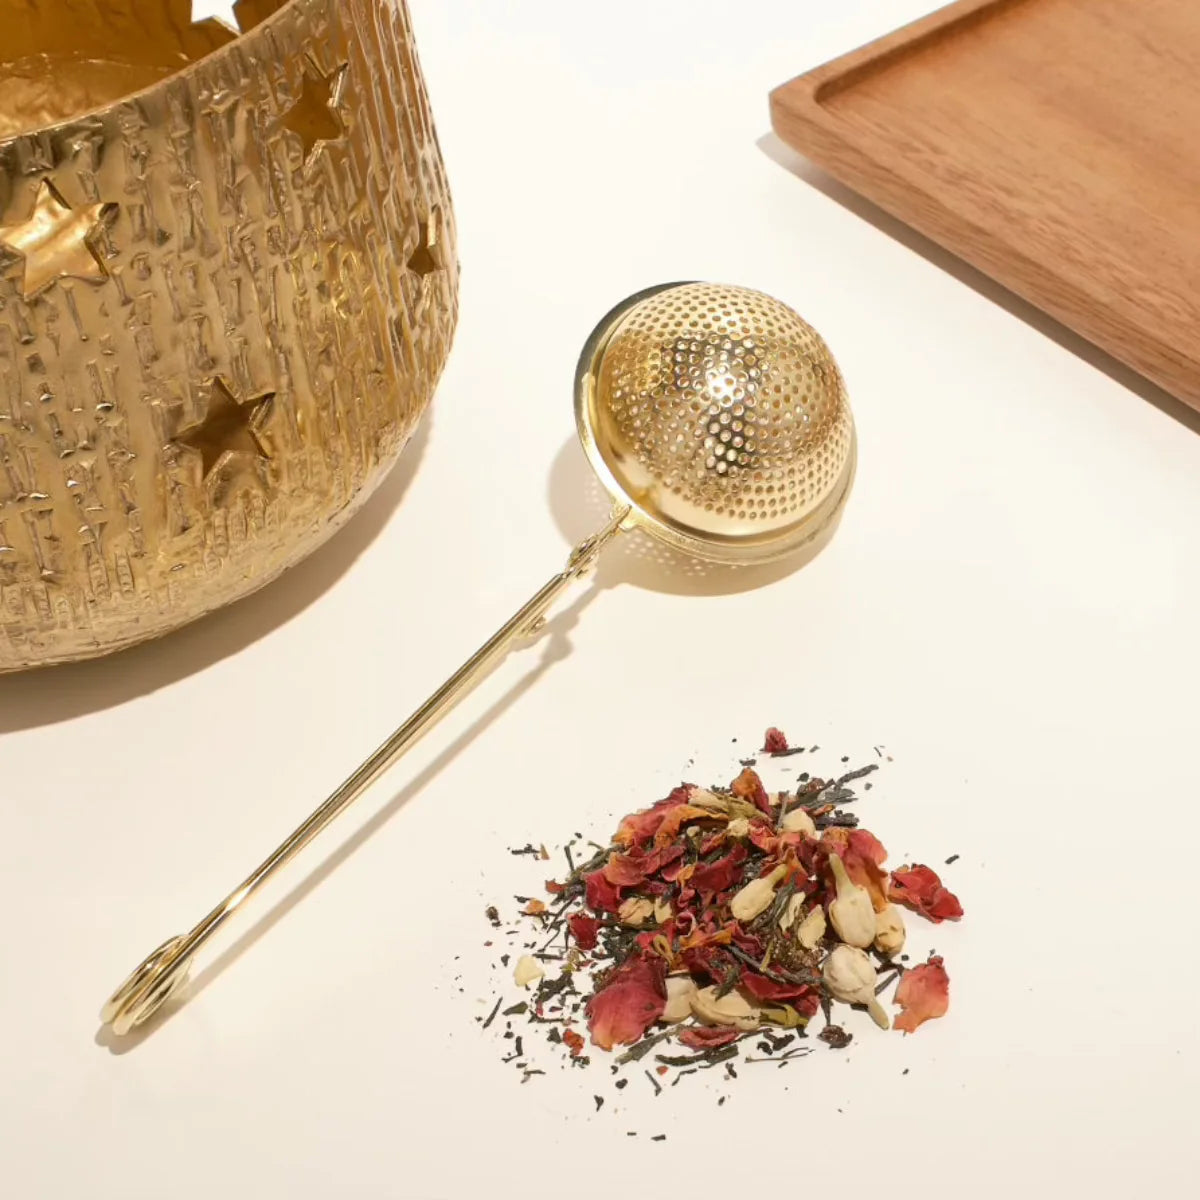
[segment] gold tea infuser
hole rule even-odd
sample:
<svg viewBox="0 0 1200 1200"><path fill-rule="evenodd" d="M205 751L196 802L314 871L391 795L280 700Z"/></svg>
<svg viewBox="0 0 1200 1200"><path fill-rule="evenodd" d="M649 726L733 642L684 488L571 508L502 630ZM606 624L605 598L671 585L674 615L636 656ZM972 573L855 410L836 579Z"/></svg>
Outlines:
<svg viewBox="0 0 1200 1200"><path fill-rule="evenodd" d="M623 531L640 530L679 552L729 566L769 563L811 548L832 533L853 482L857 443L842 376L823 339L791 309L769 296L743 288L699 283L661 285L630 297L605 317L584 347L576 375L575 406L578 431L586 455L614 503L609 523L574 548L565 569L546 584L260 865L188 933L171 939L150 954L103 1005L101 1019L123 1036L156 1011L185 980L192 956L244 902L347 807L519 642L540 629L554 600L593 566L604 547Z"/></svg>

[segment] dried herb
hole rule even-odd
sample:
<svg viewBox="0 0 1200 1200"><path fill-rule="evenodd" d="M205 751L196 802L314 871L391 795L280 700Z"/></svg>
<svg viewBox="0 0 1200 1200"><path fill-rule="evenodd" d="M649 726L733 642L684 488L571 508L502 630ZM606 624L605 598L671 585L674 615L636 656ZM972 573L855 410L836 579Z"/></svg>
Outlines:
<svg viewBox="0 0 1200 1200"><path fill-rule="evenodd" d="M483 1021L482 1028L486 1029L490 1027L499 1011L503 1000L499 997L487 1018Z"/></svg>
<svg viewBox="0 0 1200 1200"><path fill-rule="evenodd" d="M781 1068L813 1051L800 1043L808 1023L823 1014L818 1040L835 1049L847 1048L854 1036L833 1019L833 1001L868 1005L879 1024L889 1024L877 997L900 980L897 1001L905 1011L895 1027L910 1031L946 1010L949 982L937 957L911 972L900 967L905 930L896 903L936 921L961 917L961 905L930 868L919 865L888 872L885 849L846 807L859 799L852 786L878 770L878 761L825 778L802 771L793 790L770 794L748 757L730 785L701 788L685 782L649 807L626 815L607 845L585 841L579 832L563 849L566 875L544 883L549 902L521 895L517 930L536 935L524 945L530 959L548 966L529 999L507 1008L504 1015L550 1026L544 1042L567 1049L571 1067L587 1068L586 1033L595 1047L616 1052L609 1061L614 1074L654 1053L655 1068L643 1071L658 1097L664 1089L659 1076L672 1072L671 1086L698 1072L723 1067L722 1079L737 1080L736 1062L773 1062ZM781 731L771 728L763 739L763 752L777 758L820 748L791 747ZM542 862L549 858L545 846L529 843L510 852ZM525 1082L531 1075L518 1037L512 1054ZM578 862L573 847L588 845L588 860ZM487 919L498 926L498 909L490 906ZM753 1044L755 1054L742 1057L743 1043Z"/></svg>
<svg viewBox="0 0 1200 1200"><path fill-rule="evenodd" d="M848 1032L839 1025L827 1025L818 1035L818 1039L837 1050L846 1048L853 1041L853 1034Z"/></svg>

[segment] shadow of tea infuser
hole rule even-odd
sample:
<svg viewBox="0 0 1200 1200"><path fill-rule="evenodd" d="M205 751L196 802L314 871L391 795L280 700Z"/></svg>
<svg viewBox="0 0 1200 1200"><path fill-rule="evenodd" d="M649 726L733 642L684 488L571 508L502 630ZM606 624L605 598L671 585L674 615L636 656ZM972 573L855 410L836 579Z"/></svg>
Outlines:
<svg viewBox="0 0 1200 1200"><path fill-rule="evenodd" d="M575 547L564 570L548 582L260 865L188 933L171 939L153 951L106 1001L100 1019L121 1037L156 1011L184 982L193 955L256 890L341 813L517 644L540 630L555 599L593 566L604 548L623 531L639 530L684 555L731 566L767 563L818 549L833 532L853 482L857 442L841 373L822 338L786 305L764 294L733 286L686 283L657 286L627 298L600 322L584 348L576 375L575 404L578 433L587 457L614 502L611 517L602 529Z"/></svg>

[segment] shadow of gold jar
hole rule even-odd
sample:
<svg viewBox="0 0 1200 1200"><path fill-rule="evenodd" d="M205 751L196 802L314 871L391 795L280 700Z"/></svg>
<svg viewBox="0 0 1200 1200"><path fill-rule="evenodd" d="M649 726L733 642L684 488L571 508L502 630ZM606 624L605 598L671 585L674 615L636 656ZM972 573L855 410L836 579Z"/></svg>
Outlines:
<svg viewBox="0 0 1200 1200"><path fill-rule="evenodd" d="M361 504L395 461L425 410L449 350L457 311L457 266L449 192L403 0L243 0L235 8L242 36L215 20L190 23L190 0L0 0L0 671L92 657L162 634L260 587L319 545Z"/></svg>

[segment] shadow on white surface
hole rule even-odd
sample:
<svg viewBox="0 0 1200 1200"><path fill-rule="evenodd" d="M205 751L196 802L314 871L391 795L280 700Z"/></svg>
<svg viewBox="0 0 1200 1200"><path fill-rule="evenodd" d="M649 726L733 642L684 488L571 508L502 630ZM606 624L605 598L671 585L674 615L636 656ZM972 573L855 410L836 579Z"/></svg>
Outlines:
<svg viewBox="0 0 1200 1200"><path fill-rule="evenodd" d="M574 602L547 623L536 642L515 653L521 654L541 647L538 661L526 674L372 816L221 953L195 975L161 1009L125 1038L116 1037L108 1026L99 1027L94 1037L95 1044L119 1056L135 1049L182 1008L197 999L228 968L232 966L392 818L410 800L416 797L435 777L529 691L554 664L565 659L571 651L570 633L582 614L601 589L595 581L577 596Z"/></svg>
<svg viewBox="0 0 1200 1200"><path fill-rule="evenodd" d="M758 566L736 567L706 562L686 556L640 532L622 535L603 552L595 576L596 587L609 587L624 583L658 592L677 595L725 595L749 591L777 581L797 571L821 551L823 542L808 551L779 563ZM556 455L549 475L548 500L556 524L572 546L598 531L608 520L613 504L590 468L577 439L571 438Z"/></svg>
<svg viewBox="0 0 1200 1200"><path fill-rule="evenodd" d="M0 734L57 723L116 706L169 685L237 653L296 617L332 587L379 535L402 500L422 460L428 439L432 413L426 413L390 474L348 523L310 556L259 591L172 634L102 658L0 677Z"/></svg>
<svg viewBox="0 0 1200 1200"><path fill-rule="evenodd" d="M832 200L1025 323L1194 432L1200 433L1200 414L1049 315L826 173L787 145L772 131L760 137L757 144L765 155Z"/></svg>

